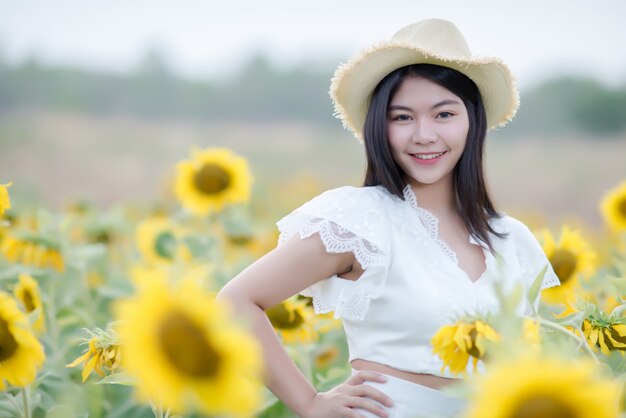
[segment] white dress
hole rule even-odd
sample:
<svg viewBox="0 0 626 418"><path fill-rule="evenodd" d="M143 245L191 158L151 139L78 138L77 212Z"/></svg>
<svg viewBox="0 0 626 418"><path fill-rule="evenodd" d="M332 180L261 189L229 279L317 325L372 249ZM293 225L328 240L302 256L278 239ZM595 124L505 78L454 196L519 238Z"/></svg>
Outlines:
<svg viewBox="0 0 626 418"><path fill-rule="evenodd" d="M411 187L407 185L404 190L404 200L390 193L383 186L363 187L346 186L325 192L300 207L277 222L280 233L279 244L297 232L303 239L318 232L328 252L353 252L365 272L355 281L332 276L301 291L303 295L312 297L315 311L319 313L334 311L334 317L342 318L349 349L349 360L362 359L384 364L400 370L454 378L448 370L442 372L442 361L432 353L431 338L440 327L454 322L459 315L492 312L498 310L498 302L494 292L494 282L501 282L507 290L521 282L526 293L539 272L547 266L542 288L558 285L559 281L535 237L523 223L509 216L491 219L490 224L494 230L509 234L504 238L490 235L495 254L473 239L469 242L482 246L487 268L477 281L472 281L459 266L455 255L438 236L437 218L419 206ZM529 313L531 307L526 303L519 306L519 314ZM467 373L473 372L470 364Z"/></svg>

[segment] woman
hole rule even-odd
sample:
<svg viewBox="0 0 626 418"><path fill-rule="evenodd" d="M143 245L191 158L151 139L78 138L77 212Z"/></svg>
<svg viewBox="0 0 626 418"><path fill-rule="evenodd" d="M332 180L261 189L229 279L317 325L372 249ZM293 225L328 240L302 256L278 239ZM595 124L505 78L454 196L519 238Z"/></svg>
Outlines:
<svg viewBox="0 0 626 418"><path fill-rule="evenodd" d="M498 307L493 288L496 281L509 288L521 282L527 291L540 269L548 265L543 287L559 284L535 238L521 222L496 212L487 193L482 172L483 143L487 129L502 125L514 116L518 103L516 87L507 67L497 59L473 59L462 35L452 23L432 18L404 27L390 41L366 50L337 70L330 89L338 115L365 145L368 165L363 187L343 187L323 193L279 221L280 245L229 282L218 296L231 300L239 311L252 317L254 329L264 347L269 389L302 418L361 417L455 416L463 408L463 401L438 390L453 381L433 352L430 340L436 331L460 314L495 311ZM333 312L343 319L353 373L346 382L327 392L317 393L286 354L263 311L297 293L313 297L316 312ZM520 305L520 313L531 307Z"/></svg>

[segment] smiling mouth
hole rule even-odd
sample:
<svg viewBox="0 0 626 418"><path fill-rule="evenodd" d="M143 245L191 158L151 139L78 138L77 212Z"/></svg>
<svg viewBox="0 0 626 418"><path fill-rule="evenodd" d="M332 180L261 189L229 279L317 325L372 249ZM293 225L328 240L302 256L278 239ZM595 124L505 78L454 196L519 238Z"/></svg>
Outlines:
<svg viewBox="0 0 626 418"><path fill-rule="evenodd" d="M428 153L410 154L414 157L418 159L424 160L428 160L432 159L437 158L445 154L448 151L443 151L445 152L433 153Z"/></svg>

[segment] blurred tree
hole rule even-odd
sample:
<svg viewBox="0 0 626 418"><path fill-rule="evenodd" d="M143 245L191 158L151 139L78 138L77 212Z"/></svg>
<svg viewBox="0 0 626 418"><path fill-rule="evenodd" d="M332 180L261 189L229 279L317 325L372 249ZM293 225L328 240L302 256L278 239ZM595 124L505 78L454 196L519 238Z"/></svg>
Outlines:
<svg viewBox="0 0 626 418"><path fill-rule="evenodd" d="M252 55L239 72L228 78L205 80L190 80L179 77L171 68L165 52L157 47L149 49L135 71L129 75L104 73L73 68L43 66L34 56L20 64L8 64L0 57L0 109L26 109L33 108L111 114L121 114L146 118L189 118L207 120L235 120L254 121L301 120L338 127L341 125L332 117L333 109L328 93L333 64L321 65L314 63L304 63L286 70L275 68L263 53ZM521 105L519 113L510 125L498 135L512 136L526 134L570 134L578 132L600 136L613 136L626 130L626 86L610 89L591 79L560 77L542 83L521 93Z"/></svg>
<svg viewBox="0 0 626 418"><path fill-rule="evenodd" d="M521 104L519 113L511 124L510 133L572 133L580 131L596 135L607 135L626 130L626 85L620 89L610 90L594 80L568 77L552 78L521 94Z"/></svg>

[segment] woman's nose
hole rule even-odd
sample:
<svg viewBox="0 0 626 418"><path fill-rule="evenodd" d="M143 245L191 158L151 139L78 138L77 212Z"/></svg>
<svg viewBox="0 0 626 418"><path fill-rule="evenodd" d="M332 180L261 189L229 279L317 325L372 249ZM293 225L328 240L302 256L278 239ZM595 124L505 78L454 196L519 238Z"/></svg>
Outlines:
<svg viewBox="0 0 626 418"><path fill-rule="evenodd" d="M419 121L414 124L415 127L412 140L417 143L422 144L427 144L436 142L437 138L436 134L431 124L426 121Z"/></svg>

